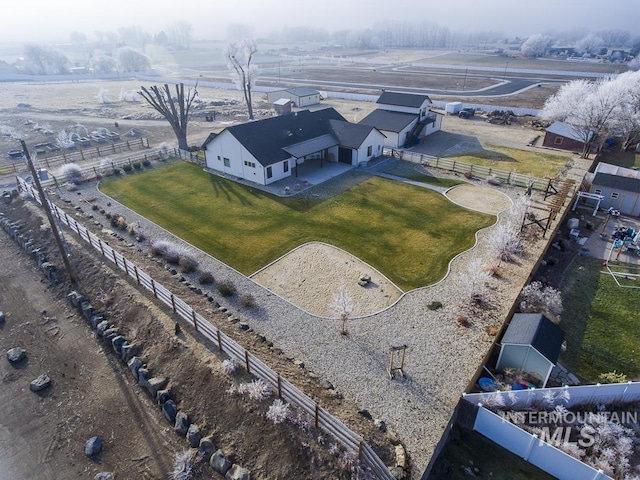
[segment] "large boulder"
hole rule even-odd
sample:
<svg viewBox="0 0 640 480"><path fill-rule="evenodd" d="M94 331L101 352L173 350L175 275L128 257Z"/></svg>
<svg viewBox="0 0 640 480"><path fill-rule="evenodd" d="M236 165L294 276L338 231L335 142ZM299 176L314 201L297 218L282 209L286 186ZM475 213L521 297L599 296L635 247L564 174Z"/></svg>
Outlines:
<svg viewBox="0 0 640 480"><path fill-rule="evenodd" d="M167 400L162 406L162 410L163 414L170 424L175 424L177 412L177 406L173 400Z"/></svg>
<svg viewBox="0 0 640 480"><path fill-rule="evenodd" d="M94 436L89 439L85 444L85 453L88 457L92 457L97 454L102 450L103 443L103 439L98 436Z"/></svg>
<svg viewBox="0 0 640 480"><path fill-rule="evenodd" d="M122 351L122 346L126 344L127 342L124 336L120 335L118 335L111 340L112 346L114 351L120 356Z"/></svg>
<svg viewBox="0 0 640 480"><path fill-rule="evenodd" d="M211 456L210 460L210 464L212 468L220 474L225 475L231 469L232 465L226 458L223 452L219 449Z"/></svg>
<svg viewBox="0 0 640 480"><path fill-rule="evenodd" d="M39 376L30 383L30 389L35 392L40 391L48 387L51 383L51 379L46 374L42 374Z"/></svg>
<svg viewBox="0 0 640 480"><path fill-rule="evenodd" d="M152 397L156 400L158 391L162 390L168 384L168 379L163 377L154 377L149 379L146 383L146 387Z"/></svg>
<svg viewBox="0 0 640 480"><path fill-rule="evenodd" d="M198 447L198 451L197 455L205 461L209 462L215 450L215 444L212 437L209 436L201 439Z"/></svg>
<svg viewBox="0 0 640 480"><path fill-rule="evenodd" d="M233 464L231 468L227 472L225 475L225 480L250 480L250 471L243 467L236 464Z"/></svg>
<svg viewBox="0 0 640 480"><path fill-rule="evenodd" d="M0 311L0 324L3 324L5 322L6 318L6 316L4 312Z"/></svg>
<svg viewBox="0 0 640 480"><path fill-rule="evenodd" d="M186 433L186 437L187 441L192 448L198 448L200 444L201 436L200 430L197 424L191 424L188 428Z"/></svg>
<svg viewBox="0 0 640 480"><path fill-rule="evenodd" d="M143 388L146 388L151 375L148 369L144 367L142 367L138 369L137 379L138 377L138 385Z"/></svg>
<svg viewBox="0 0 640 480"><path fill-rule="evenodd" d="M7 358L10 362L15 363L19 362L25 358L26 356L26 350L20 347L13 347L7 351Z"/></svg>
<svg viewBox="0 0 640 480"><path fill-rule="evenodd" d="M143 360L139 357L135 356L127 363L129 369L137 381L138 377L139 370L144 364Z"/></svg>
<svg viewBox="0 0 640 480"><path fill-rule="evenodd" d="M189 428L189 423L187 414L179 410L176 415L174 427L175 431L181 436L185 436Z"/></svg>

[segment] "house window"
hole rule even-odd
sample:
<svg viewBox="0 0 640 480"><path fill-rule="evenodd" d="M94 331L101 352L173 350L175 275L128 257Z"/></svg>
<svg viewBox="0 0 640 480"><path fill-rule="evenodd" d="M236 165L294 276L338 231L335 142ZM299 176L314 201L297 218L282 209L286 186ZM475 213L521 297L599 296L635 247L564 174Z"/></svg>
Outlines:
<svg viewBox="0 0 640 480"><path fill-rule="evenodd" d="M600 195L602 194L602 190L600 189L595 189L594 192L595 194Z"/></svg>
<svg viewBox="0 0 640 480"><path fill-rule="evenodd" d="M555 137L554 142L554 144L559 145L561 145L563 142L563 138L561 137Z"/></svg>
<svg viewBox="0 0 640 480"><path fill-rule="evenodd" d="M617 192L612 192L611 195L611 199L617 199L619 195L619 193Z"/></svg>
<svg viewBox="0 0 640 480"><path fill-rule="evenodd" d="M272 178L272 168L273 167L269 166L267 168L267 178Z"/></svg>
<svg viewBox="0 0 640 480"><path fill-rule="evenodd" d="M289 164L288 160L285 160L283 163L283 170L285 173L289 171Z"/></svg>
<svg viewBox="0 0 640 480"><path fill-rule="evenodd" d="M219 161L221 161L221 157L219 154L217 157L218 162Z"/></svg>
<svg viewBox="0 0 640 480"><path fill-rule="evenodd" d="M254 168L256 167L256 164L254 162L244 161L244 165L249 167Z"/></svg>
<svg viewBox="0 0 640 480"><path fill-rule="evenodd" d="M369 156L369 158L372 154L372 146L368 146L367 151L367 156Z"/></svg>
<svg viewBox="0 0 640 480"><path fill-rule="evenodd" d="M223 158L223 162L225 167L230 167L230 162L229 158Z"/></svg>

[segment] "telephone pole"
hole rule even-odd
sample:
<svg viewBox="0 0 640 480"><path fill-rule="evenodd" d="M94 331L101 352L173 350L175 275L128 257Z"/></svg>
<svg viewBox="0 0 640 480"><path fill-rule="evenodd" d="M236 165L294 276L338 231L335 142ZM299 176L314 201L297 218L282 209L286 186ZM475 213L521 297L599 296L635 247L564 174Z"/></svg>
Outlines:
<svg viewBox="0 0 640 480"><path fill-rule="evenodd" d="M20 140L27 163L33 177L34 182L39 193L42 206L44 209L51 227L51 229L60 252L67 274L72 285L76 283L70 263L59 233L57 226L41 184L24 140Z"/></svg>

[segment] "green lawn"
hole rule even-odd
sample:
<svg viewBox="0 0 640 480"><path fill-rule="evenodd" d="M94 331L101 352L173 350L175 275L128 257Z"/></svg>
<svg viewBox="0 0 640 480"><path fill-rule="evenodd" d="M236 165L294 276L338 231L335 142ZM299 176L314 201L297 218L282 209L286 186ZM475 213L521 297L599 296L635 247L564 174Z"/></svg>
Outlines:
<svg viewBox="0 0 640 480"><path fill-rule="evenodd" d="M404 290L431 284L442 278L452 257L474 245L474 232L495 223L495 216L480 214L457 206L438 193L385 179L372 177L342 193L326 200L311 198L280 198L207 173L196 165L180 162L141 173L105 180L100 187L103 192L243 273L249 275L298 245L311 241L322 241L342 248L377 268Z"/></svg>
<svg viewBox="0 0 640 480"><path fill-rule="evenodd" d="M564 310L561 325L566 334L567 344L567 351L561 354L560 362L586 381L596 382L599 374L615 370L619 373L625 373L630 381L640 379L640 318L638 314L640 302L640 289L624 288L619 287L611 276L599 273L604 270L601 264L602 260L585 257L577 257L567 271L562 286Z"/></svg>
<svg viewBox="0 0 640 480"><path fill-rule="evenodd" d="M531 175L538 178L554 178L567 162L569 158L551 154L539 152L534 152L501 146L487 145L487 149L468 155L446 158L452 160L488 167L525 174Z"/></svg>

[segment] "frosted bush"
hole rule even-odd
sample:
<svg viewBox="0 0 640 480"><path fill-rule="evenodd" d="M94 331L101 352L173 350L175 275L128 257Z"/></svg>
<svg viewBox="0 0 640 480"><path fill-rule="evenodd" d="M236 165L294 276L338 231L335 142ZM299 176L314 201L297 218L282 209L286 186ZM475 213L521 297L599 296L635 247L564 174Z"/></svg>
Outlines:
<svg viewBox="0 0 640 480"><path fill-rule="evenodd" d="M168 241L160 240L159 241L153 242L151 247L151 251L154 256L159 256L165 259L169 263L178 264L181 256L184 254L184 249L178 245L175 244Z"/></svg>
<svg viewBox="0 0 640 480"><path fill-rule="evenodd" d="M240 384L238 388L239 393L244 395L248 395L250 399L257 401L261 401L271 396L271 391L269 387L265 382L260 379L258 379L248 383Z"/></svg>
<svg viewBox="0 0 640 480"><path fill-rule="evenodd" d="M525 313L535 313L542 312L549 316L552 320L557 320L563 309L561 293L557 290L549 286L544 286L540 281L535 281L525 286L522 291L520 297L520 310Z"/></svg>
<svg viewBox="0 0 640 480"><path fill-rule="evenodd" d="M168 474L169 478L173 480L188 480L192 478L193 472L193 458L191 453L188 449L182 452L176 453L174 461L174 466L173 471Z"/></svg>
<svg viewBox="0 0 640 480"><path fill-rule="evenodd" d="M225 359L222 363L222 367L226 374L233 374L237 369L238 368L238 364L236 360L232 358L233 359Z"/></svg>
<svg viewBox="0 0 640 480"><path fill-rule="evenodd" d="M79 183L82 179L83 175L81 167L79 165L72 163L68 163L61 166L56 175L68 182L75 184Z"/></svg>
<svg viewBox="0 0 640 480"><path fill-rule="evenodd" d="M290 409L288 404L279 399L275 399L273 403L269 408L267 412L266 417L275 424L279 424L284 422L290 414Z"/></svg>

